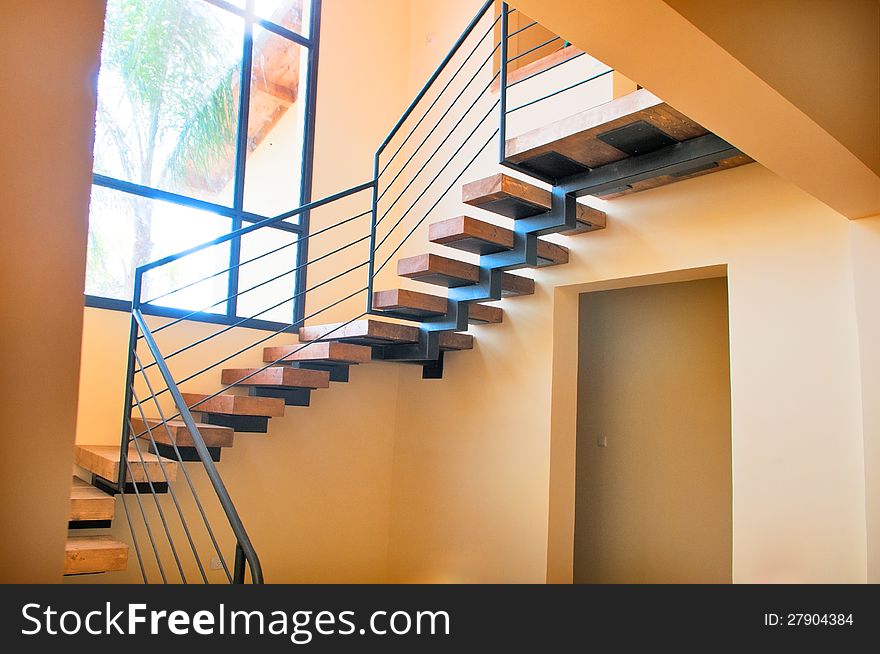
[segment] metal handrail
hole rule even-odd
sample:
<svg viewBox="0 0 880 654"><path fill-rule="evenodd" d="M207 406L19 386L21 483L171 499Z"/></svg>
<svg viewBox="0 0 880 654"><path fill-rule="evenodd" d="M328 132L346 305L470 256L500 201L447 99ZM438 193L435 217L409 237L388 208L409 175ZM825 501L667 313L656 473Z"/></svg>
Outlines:
<svg viewBox="0 0 880 654"><path fill-rule="evenodd" d="M262 228L273 225L295 216L329 204L341 199L372 188L374 182L371 180L366 182L306 204L287 212L251 224L245 227L224 234L216 238L162 258L142 265L136 268L135 273L136 280L150 270L170 263L210 247L227 242ZM140 301L139 297L135 296L136 300Z"/></svg>

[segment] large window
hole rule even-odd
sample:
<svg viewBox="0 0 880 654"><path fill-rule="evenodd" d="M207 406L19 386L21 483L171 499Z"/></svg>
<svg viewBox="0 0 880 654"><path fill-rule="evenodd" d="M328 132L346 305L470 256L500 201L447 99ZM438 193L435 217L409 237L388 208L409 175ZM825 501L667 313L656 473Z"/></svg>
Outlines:
<svg viewBox="0 0 880 654"><path fill-rule="evenodd" d="M309 192L320 0L108 0L98 91L93 184L90 209L86 295L87 305L123 309L130 307L135 267L309 202ZM260 313L257 320L285 324L295 320L300 304L293 299L304 286L304 275L288 274L255 297L240 295L255 275L237 263L289 244L264 262L278 272L296 268L303 253L296 239L309 228L307 214L210 249L187 261L186 279L210 277L206 285L171 294L184 280L173 270L152 272L144 279L143 300L158 298L150 310L171 315L198 310L197 318L223 322Z"/></svg>

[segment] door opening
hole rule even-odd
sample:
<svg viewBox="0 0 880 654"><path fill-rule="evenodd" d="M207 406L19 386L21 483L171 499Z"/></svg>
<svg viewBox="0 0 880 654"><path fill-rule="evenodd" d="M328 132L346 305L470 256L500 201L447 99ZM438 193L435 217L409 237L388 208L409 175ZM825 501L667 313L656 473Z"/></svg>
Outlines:
<svg viewBox="0 0 880 654"><path fill-rule="evenodd" d="M580 295L576 501L575 506L574 583L730 583L732 578L732 498L728 310L726 277L587 293Z"/></svg>

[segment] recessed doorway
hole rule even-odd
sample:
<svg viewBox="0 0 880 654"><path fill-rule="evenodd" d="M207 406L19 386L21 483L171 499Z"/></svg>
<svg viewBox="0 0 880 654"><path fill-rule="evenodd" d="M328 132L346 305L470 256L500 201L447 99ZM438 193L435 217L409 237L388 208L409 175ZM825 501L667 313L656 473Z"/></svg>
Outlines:
<svg viewBox="0 0 880 654"><path fill-rule="evenodd" d="M730 583L732 578L732 497L728 304L726 277L582 293L579 299L578 409L574 557L574 583Z"/></svg>

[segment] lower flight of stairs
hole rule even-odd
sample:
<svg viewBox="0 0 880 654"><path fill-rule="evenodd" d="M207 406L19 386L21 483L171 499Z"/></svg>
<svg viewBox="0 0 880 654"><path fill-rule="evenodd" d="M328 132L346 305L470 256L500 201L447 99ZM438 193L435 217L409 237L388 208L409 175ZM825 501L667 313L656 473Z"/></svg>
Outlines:
<svg viewBox="0 0 880 654"><path fill-rule="evenodd" d="M66 540L63 573L67 575L90 574L126 570L128 558L128 545L107 535L102 535L71 533ZM78 477L73 476L71 488L68 526L71 531L78 530L109 528L115 514L115 497L99 489Z"/></svg>

